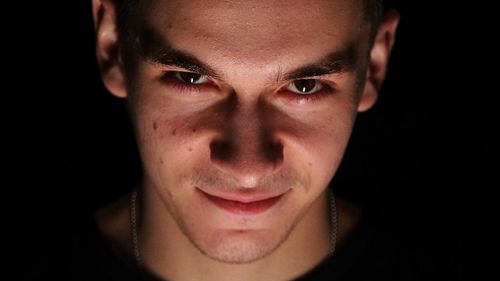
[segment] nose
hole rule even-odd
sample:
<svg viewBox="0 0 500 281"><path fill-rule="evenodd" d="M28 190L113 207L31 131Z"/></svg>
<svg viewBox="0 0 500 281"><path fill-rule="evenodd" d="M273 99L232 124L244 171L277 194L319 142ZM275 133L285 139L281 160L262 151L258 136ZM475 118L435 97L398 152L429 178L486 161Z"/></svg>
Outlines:
<svg viewBox="0 0 500 281"><path fill-rule="evenodd" d="M220 170L231 176L238 181L240 187L247 188L257 187L262 179L271 174L279 168L283 161L283 143L277 138L269 106L265 104L265 101L248 102L244 103L236 98L231 99L233 100L224 105L225 115L225 119L220 129L220 134L210 142L210 158L212 163Z"/></svg>

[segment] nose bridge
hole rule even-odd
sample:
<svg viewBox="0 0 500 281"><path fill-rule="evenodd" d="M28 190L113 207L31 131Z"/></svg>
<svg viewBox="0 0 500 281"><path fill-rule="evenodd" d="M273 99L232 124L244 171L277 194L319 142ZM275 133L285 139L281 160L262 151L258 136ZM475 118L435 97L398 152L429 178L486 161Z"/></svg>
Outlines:
<svg viewBox="0 0 500 281"><path fill-rule="evenodd" d="M248 148L246 149L242 149L241 154L248 152L257 152L263 139L265 136L264 132L266 131L264 117L260 107L259 102L243 102L239 101L237 105L230 121L232 134L233 134L234 140L242 148Z"/></svg>
<svg viewBox="0 0 500 281"><path fill-rule="evenodd" d="M273 122L264 101L261 98L251 99L236 98L228 112L221 138L212 142L211 147L211 160L218 168L228 173L236 179L242 187L252 187L258 185L260 179L273 172L279 165L282 160L282 152L283 148L281 144L274 136Z"/></svg>

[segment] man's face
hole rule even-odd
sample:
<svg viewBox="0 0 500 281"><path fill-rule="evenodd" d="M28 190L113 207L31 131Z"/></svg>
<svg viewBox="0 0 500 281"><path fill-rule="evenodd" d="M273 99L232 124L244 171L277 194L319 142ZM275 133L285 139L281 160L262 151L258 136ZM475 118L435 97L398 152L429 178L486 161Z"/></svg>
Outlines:
<svg viewBox="0 0 500 281"><path fill-rule="evenodd" d="M351 132L364 87L369 50L369 25L364 19L359 1L339 0L312 1L308 0L282 1L207 1L155 0L145 9L136 42L142 55L135 66L134 77L129 77L128 97L145 171L145 188L154 188L181 230L197 248L212 258L227 262L249 262L270 254L280 245L326 188L338 168Z"/></svg>

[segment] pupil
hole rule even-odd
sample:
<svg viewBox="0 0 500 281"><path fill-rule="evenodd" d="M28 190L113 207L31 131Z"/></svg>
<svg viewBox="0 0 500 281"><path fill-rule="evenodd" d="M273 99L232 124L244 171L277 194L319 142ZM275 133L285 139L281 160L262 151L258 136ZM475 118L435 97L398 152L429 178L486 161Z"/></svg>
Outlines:
<svg viewBox="0 0 500 281"><path fill-rule="evenodd" d="M183 80L184 81L188 83L193 84L200 79L201 75L199 74L194 73L182 72L181 74L180 72L180 76Z"/></svg>
<svg viewBox="0 0 500 281"><path fill-rule="evenodd" d="M294 85L300 92L305 93L310 92L315 87L316 83L316 81L314 80L310 80L298 80L294 82Z"/></svg>

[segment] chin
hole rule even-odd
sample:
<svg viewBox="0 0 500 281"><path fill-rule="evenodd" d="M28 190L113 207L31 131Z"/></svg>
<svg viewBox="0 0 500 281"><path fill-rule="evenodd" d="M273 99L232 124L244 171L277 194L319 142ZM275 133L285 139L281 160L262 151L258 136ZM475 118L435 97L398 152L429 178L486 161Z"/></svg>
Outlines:
<svg viewBox="0 0 500 281"><path fill-rule="evenodd" d="M270 255L286 240L288 233L279 235L270 231L261 230L241 231L220 230L214 232L197 243L192 241L195 246L205 255L212 259L223 263L238 264L245 264L257 261Z"/></svg>
<svg viewBox="0 0 500 281"><path fill-rule="evenodd" d="M231 264L246 264L255 262L264 258L274 253L283 243L288 237L291 231L287 231L281 234L274 233L270 230L248 230L244 231L236 230L219 230L207 235L206 233L202 235L204 237L196 237L196 235L186 235L191 243L204 255L216 261Z"/></svg>

